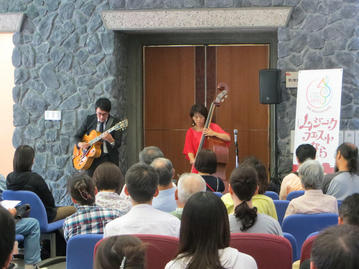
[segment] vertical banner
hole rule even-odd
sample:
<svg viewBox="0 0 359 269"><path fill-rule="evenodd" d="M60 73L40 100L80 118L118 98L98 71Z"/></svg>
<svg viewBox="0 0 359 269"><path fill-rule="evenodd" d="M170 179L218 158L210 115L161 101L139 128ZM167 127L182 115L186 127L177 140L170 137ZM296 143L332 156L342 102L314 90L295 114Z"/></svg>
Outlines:
<svg viewBox="0 0 359 269"><path fill-rule="evenodd" d="M325 173L332 173L334 170L336 149L338 145L339 136L341 101L342 79L343 69L329 69L327 70L307 70L299 71L298 80L297 102L296 113L295 136L293 163L293 169L297 171L298 163L295 154L295 149L302 144L312 144L317 150L316 159L323 165Z"/></svg>

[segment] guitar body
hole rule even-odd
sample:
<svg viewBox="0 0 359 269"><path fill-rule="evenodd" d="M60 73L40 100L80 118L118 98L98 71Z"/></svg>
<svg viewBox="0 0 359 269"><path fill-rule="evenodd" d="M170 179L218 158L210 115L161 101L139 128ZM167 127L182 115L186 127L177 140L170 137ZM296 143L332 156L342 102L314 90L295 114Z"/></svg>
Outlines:
<svg viewBox="0 0 359 269"><path fill-rule="evenodd" d="M74 145L73 154L73 165L75 169L80 170L87 170L92 164L94 158L97 158L101 156L101 146L102 142L96 142L86 150L83 150L77 147L77 145ZM82 141L88 143L92 140L94 139L102 133L95 131L97 130L92 130L89 134L89 135L84 134Z"/></svg>

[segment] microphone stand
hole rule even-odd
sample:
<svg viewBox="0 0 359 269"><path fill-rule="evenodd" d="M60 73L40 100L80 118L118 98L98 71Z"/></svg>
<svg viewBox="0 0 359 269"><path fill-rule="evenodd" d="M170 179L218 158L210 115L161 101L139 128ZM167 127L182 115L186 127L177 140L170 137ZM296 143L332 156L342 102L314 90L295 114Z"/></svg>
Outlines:
<svg viewBox="0 0 359 269"><path fill-rule="evenodd" d="M235 149L236 159L236 163L235 161L236 169L239 165L239 158L238 143L238 130L236 129L233 130L234 134L234 139Z"/></svg>

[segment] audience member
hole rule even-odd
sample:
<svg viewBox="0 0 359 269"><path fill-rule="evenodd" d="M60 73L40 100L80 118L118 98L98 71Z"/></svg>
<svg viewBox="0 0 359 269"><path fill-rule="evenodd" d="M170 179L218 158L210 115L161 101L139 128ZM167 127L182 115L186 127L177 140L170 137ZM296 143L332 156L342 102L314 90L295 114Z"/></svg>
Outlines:
<svg viewBox="0 0 359 269"><path fill-rule="evenodd" d="M94 262L94 269L145 269L145 257L146 251L145 246L140 239L133 236L127 235L122 235L118 236L113 236L102 240L97 249ZM156 258L155 256L150 258Z"/></svg>
<svg viewBox="0 0 359 269"><path fill-rule="evenodd" d="M355 193L345 198L340 207L339 211L338 224L349 224L359 226L359 194Z"/></svg>
<svg viewBox="0 0 359 269"><path fill-rule="evenodd" d="M225 186L222 180L218 177L211 175L215 173L216 173L217 167L217 161L216 154L212 151L207 149L203 149L197 154L194 165L199 174L201 175L206 182L207 187L207 191L218 192L222 192L225 190Z"/></svg>
<svg viewBox="0 0 359 269"><path fill-rule="evenodd" d="M174 169L171 161L168 159L160 157L155 159L151 164L151 165L159 175L159 184L158 186L159 192L158 196L154 197L151 205L155 208L165 212L173 212L176 208L176 203L175 196L176 186L172 183L172 179L174 175Z"/></svg>
<svg viewBox="0 0 359 269"><path fill-rule="evenodd" d="M265 214L272 217L277 220L278 219L276 209L273 200L269 197L264 194L267 188L268 184L268 179L267 172L266 168L262 162L255 157L252 156L245 159L241 164L245 166L250 166L256 170L257 174L258 184L258 188L255 194L252 198L253 207L256 207L258 213ZM232 198L229 192L228 194L222 196L222 200L225 204L227 208L228 214L234 214L234 206Z"/></svg>
<svg viewBox="0 0 359 269"><path fill-rule="evenodd" d="M305 214L328 213L333 213L338 214L338 204L336 198L330 195L323 194L321 188L324 174L322 165L318 161L314 160L306 160L299 168L299 176L305 191L304 195L294 199L290 202L286 211L285 216L286 217L293 214Z"/></svg>
<svg viewBox="0 0 359 269"><path fill-rule="evenodd" d="M181 222L179 251L175 259L166 264L165 269L190 269L207 268L205 269L224 268L229 269L244 268L248 269L257 268L255 260L250 256L240 252L236 249L229 247L230 240L230 236L228 220L226 209L220 198L211 192L199 192L191 196L187 202L184 208Z"/></svg>
<svg viewBox="0 0 359 269"><path fill-rule="evenodd" d="M257 173L253 167L246 165L242 165L238 168L234 169L230 177L230 182L229 191L232 197L235 207L234 214L229 215L230 229L231 233L238 233L242 232L251 233L265 233L278 235L282 235L282 231L280 225L277 220L265 214L257 213L257 208L252 206L252 197L258 188L257 177Z"/></svg>
<svg viewBox="0 0 359 269"><path fill-rule="evenodd" d="M195 193L200 192L205 192L206 190L206 183L202 177L198 174L192 173L185 173L180 176L180 177L178 181L177 188L175 195L177 206L176 210L171 213L173 215L180 219L181 219L183 210L184 207L189 198Z"/></svg>
<svg viewBox="0 0 359 269"><path fill-rule="evenodd" d="M124 178L120 168L116 165L110 162L106 162L99 165L94 172L93 176L98 192L95 197L95 201L96 205L102 207L106 208L110 208L119 210L122 214L126 214L132 206L130 201L120 196L122 190L124 185Z"/></svg>
<svg viewBox="0 0 359 269"><path fill-rule="evenodd" d="M152 166L142 163L137 163L130 167L125 176L125 193L130 196L133 206L127 214L108 223L105 228L105 237L123 234L154 234L161 235L178 236L179 232L180 221L177 218L170 214L159 210L152 207L152 201L153 197L158 195L158 186L159 178L157 173Z"/></svg>
<svg viewBox="0 0 359 269"><path fill-rule="evenodd" d="M150 165L154 159L162 157L164 157L164 155L160 148L159 148L156 146L147 146L149 147L145 147L140 153L139 151L139 161L140 163L144 163L148 165Z"/></svg>
<svg viewBox="0 0 359 269"><path fill-rule="evenodd" d="M344 200L348 196L354 193L359 193L359 177L357 174L358 151L357 147L353 144L347 143L343 143L338 147L336 157L336 168L340 173L335 175L330 182L326 193L335 197L339 200ZM324 183L323 188L329 183L327 178Z"/></svg>
<svg viewBox="0 0 359 269"><path fill-rule="evenodd" d="M73 236L80 234L99 234L103 233L105 225L110 221L122 215L122 213L115 209L106 208L95 206L95 196L97 191L93 180L86 173L82 173L73 176L69 181L68 185L72 200L74 203L79 205L76 213L66 218L63 227L65 240L68 241Z"/></svg>
<svg viewBox="0 0 359 269"><path fill-rule="evenodd" d="M320 233L313 243L311 254L311 268L314 269L355 269L359 268L359 227L354 225L345 224L343 225L333 226Z"/></svg>
<svg viewBox="0 0 359 269"><path fill-rule="evenodd" d="M12 255L15 239L15 224L13 216L4 208L0 205L0 228L1 232L0 243L0 268L4 269L8 268L9 263L12 259Z"/></svg>
<svg viewBox="0 0 359 269"><path fill-rule="evenodd" d="M55 203L54 198L52 194L44 180L40 175L36 173L31 171L34 160L35 154L33 148L27 145L20 145L16 150L14 156L13 163L13 167L14 171L10 173L7 177L7 188L10 190L22 190L31 191L37 194L43 203L45 207L47 213L48 221L51 222L63 219L68 216L72 214L76 211L75 207L71 206L55 207Z"/></svg>
<svg viewBox="0 0 359 269"><path fill-rule="evenodd" d="M303 187L300 179L297 172L293 172L284 177L283 179L280 190L279 197L281 200L286 200L288 194L293 191L303 190ZM308 159L310 159L314 160L316 157L316 149L310 144L303 144L298 146L295 153L299 167L303 163Z"/></svg>

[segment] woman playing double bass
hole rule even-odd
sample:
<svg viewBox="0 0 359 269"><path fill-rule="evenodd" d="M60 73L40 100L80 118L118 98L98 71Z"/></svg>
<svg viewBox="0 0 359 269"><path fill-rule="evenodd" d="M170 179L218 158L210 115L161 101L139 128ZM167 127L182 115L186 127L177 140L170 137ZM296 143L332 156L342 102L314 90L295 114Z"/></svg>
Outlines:
<svg viewBox="0 0 359 269"><path fill-rule="evenodd" d="M208 137L216 137L228 143L231 140L230 135L223 130L220 126L214 123L210 123L209 128L204 128L205 122L207 118L208 112L205 106L201 104L196 104L191 107L190 113L190 117L192 120L192 127L187 130L183 152L188 160L189 160L191 165L193 165L195 161L196 154L201 140L202 133ZM198 173L193 166L192 171Z"/></svg>

